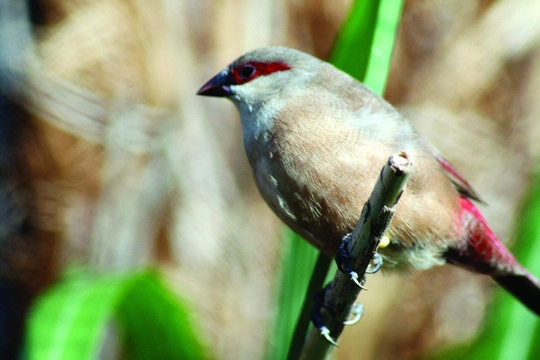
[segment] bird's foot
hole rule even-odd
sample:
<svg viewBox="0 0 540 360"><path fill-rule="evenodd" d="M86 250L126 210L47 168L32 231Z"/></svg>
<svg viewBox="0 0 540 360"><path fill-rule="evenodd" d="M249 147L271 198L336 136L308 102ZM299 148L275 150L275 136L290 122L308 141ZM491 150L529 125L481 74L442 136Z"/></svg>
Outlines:
<svg viewBox="0 0 540 360"><path fill-rule="evenodd" d="M383 259L381 255L377 253L375 253L373 258L370 263L366 271L367 274L373 274L379 271L383 264Z"/></svg>
<svg viewBox="0 0 540 360"><path fill-rule="evenodd" d="M350 326L356 324L361 318L364 312L364 308L362 304L358 302L355 302L352 307L351 310L350 319L344 322L344 325Z"/></svg>
<svg viewBox="0 0 540 360"><path fill-rule="evenodd" d="M351 280L363 290L368 290L363 285L365 278L359 280L359 276L357 272L352 269L351 262L352 258L349 253L348 249L348 245L351 240L352 234L351 232L343 237L339 248L335 258L336 263L340 271L349 275Z"/></svg>
<svg viewBox="0 0 540 360"><path fill-rule="evenodd" d="M351 263L352 258L349 253L348 249L348 245L351 240L352 234L353 233L349 233L343 237L343 238L335 258L338 268L340 271L349 275L352 281L362 289L365 290L369 290L364 287L365 277L359 280L359 276L357 272L352 268ZM366 274L371 274L375 273L381 269L383 262L382 256L376 252L369 266L366 270Z"/></svg>
<svg viewBox="0 0 540 360"><path fill-rule="evenodd" d="M330 333L330 329L326 327L322 319L322 315L321 311L323 307L329 310L328 311L332 312L332 308L324 303L325 294L328 287L325 287L318 292L314 298L314 303L311 312L310 317L313 324L325 338L329 342L336 347L340 345L332 338ZM348 326L356 324L361 318L363 314L363 306L361 303L355 302L350 311L349 320L343 322L344 325Z"/></svg>
<svg viewBox="0 0 540 360"><path fill-rule="evenodd" d="M337 347L339 346L336 341L332 338L330 334L330 330L325 326L323 321L321 311L323 307L328 307L324 303L324 299L327 287L322 288L315 296L313 305L310 316L312 322L314 326L318 329L322 336L333 345Z"/></svg>

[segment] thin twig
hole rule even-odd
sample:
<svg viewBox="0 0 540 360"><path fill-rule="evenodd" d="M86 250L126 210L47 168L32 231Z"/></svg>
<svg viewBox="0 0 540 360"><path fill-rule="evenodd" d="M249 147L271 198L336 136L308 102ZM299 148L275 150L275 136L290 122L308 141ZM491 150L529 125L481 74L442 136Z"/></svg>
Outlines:
<svg viewBox="0 0 540 360"><path fill-rule="evenodd" d="M361 216L352 234L352 240L349 244L349 251L352 268L359 274L359 280L363 278L381 240L389 226L399 199L403 191L406 181L411 170L412 164L405 153L401 153L391 156L381 172L380 176L368 201L364 206ZM349 275L338 271L334 279L327 287L323 302L325 306L320 310L324 324L330 331L330 335L336 342L342 331L344 324L351 312L352 307L361 290L351 279ZM309 336L302 355L302 359L325 359L330 353L334 346L322 336L318 329L313 328Z"/></svg>

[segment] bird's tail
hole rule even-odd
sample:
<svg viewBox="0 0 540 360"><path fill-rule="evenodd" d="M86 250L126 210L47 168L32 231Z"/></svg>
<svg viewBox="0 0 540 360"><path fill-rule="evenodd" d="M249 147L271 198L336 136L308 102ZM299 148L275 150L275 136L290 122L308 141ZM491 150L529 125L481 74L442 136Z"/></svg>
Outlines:
<svg viewBox="0 0 540 360"><path fill-rule="evenodd" d="M518 274L510 273L493 275L492 277L498 284L515 297L532 311L540 317L540 282L531 274L525 270L524 270L523 274Z"/></svg>
<svg viewBox="0 0 540 360"><path fill-rule="evenodd" d="M451 248L445 253L445 257L448 262L468 269L472 271L491 276L495 281L540 317L540 281L520 265L513 256L495 236L478 210L468 198L461 198L463 227L465 231L462 241Z"/></svg>

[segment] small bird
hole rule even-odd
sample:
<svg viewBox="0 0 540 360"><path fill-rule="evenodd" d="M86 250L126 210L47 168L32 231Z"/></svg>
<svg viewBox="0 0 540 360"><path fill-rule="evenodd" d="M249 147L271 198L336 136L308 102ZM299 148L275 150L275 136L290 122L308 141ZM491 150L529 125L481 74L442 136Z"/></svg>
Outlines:
<svg viewBox="0 0 540 360"><path fill-rule="evenodd" d="M390 155L402 151L406 152L414 167L387 233L388 242L379 247L378 252L384 260L383 270L422 270L447 263L454 264L474 272L488 275L540 317L540 282L520 264L495 236L472 201L481 202L477 194L465 179L413 129L409 123L396 109L357 80L327 63L300 51L283 47L267 47L252 51L238 58L199 89L198 95L225 97L233 101L240 114L244 145L258 189L269 206L282 221L325 254L334 257L344 236L352 231L370 194L381 169Z"/></svg>

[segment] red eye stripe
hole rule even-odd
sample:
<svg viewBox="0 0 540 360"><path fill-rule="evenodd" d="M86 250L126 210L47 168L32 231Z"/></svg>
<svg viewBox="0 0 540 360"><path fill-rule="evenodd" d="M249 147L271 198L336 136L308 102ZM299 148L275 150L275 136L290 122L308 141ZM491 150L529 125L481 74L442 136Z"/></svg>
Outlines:
<svg viewBox="0 0 540 360"><path fill-rule="evenodd" d="M237 85L243 84L248 82L260 76L268 75L276 72L288 70L292 67L282 62L273 62L269 63L263 62L251 61L236 66L232 68L229 74L229 80L230 84Z"/></svg>

